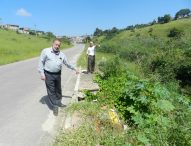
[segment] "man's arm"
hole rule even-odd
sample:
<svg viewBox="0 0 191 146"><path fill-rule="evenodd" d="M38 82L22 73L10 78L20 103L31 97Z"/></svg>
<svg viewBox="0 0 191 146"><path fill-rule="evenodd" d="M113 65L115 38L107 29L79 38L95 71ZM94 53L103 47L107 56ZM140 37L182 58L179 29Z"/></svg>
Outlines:
<svg viewBox="0 0 191 146"><path fill-rule="evenodd" d="M64 54L63 64L64 64L69 68L73 70L77 73L79 73L79 71L72 65L71 65L65 55Z"/></svg>
<svg viewBox="0 0 191 146"><path fill-rule="evenodd" d="M95 48L97 47L100 47L100 44L96 44L95 46L94 44Z"/></svg>
<svg viewBox="0 0 191 146"><path fill-rule="evenodd" d="M44 66L46 58L45 50L44 49L41 53L40 57L39 62L38 70L41 76L41 79L44 80L45 80L44 70Z"/></svg>

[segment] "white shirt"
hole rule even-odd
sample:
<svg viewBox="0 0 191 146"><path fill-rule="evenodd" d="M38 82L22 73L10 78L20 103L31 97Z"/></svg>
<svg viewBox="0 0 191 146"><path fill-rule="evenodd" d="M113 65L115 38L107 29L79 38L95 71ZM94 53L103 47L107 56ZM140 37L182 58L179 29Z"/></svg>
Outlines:
<svg viewBox="0 0 191 146"><path fill-rule="evenodd" d="M43 50L40 57L39 61L39 65L38 69L41 75L44 75L44 70L46 70L50 72L57 72L61 71L62 67L62 64L64 64L69 68L73 70L75 70L75 67L69 63L64 53L62 52L58 52L58 54L55 54L52 48L45 48L47 49L43 49Z"/></svg>
<svg viewBox="0 0 191 146"><path fill-rule="evenodd" d="M93 47L88 47L87 51L87 55L89 55L94 56L95 54L95 46L91 46Z"/></svg>

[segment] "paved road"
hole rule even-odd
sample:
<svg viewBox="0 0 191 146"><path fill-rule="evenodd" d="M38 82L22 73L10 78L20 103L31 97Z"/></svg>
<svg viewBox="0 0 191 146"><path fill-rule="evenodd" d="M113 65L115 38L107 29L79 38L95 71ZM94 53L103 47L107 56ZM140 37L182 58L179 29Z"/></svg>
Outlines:
<svg viewBox="0 0 191 146"><path fill-rule="evenodd" d="M56 126L59 117L54 117L51 110L47 106L44 101L46 95L46 91L45 87L44 82L40 80L39 75L37 71L38 58L33 58L33 59L2 66L0 66L0 84L1 82L0 91L0 146L33 146L46 145L52 138L52 134ZM76 76L75 72L70 70L63 66L62 76L62 80L63 94L66 96L70 96L75 87ZM85 46L81 44L79 44L74 47L64 51L69 61L73 64L75 64L77 59ZM71 98L67 97L62 101L68 104Z"/></svg>

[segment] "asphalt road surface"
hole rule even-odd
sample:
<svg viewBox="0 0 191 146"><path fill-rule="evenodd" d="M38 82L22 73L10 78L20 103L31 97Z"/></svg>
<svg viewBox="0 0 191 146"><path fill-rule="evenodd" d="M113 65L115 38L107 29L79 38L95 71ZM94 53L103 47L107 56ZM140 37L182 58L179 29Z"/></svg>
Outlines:
<svg viewBox="0 0 191 146"><path fill-rule="evenodd" d="M45 86L44 81L40 81L40 76L37 70L38 64L38 58L31 59L6 65L0 66L0 146L43 146L48 145L50 141L52 141L54 137L53 134L57 124L59 116L57 117L54 116L51 110L47 105L45 101L47 95ZM66 97L63 97L63 103L68 104L71 100L70 96L74 90L76 80L76 76L75 72L63 66L62 75L62 81L63 95ZM68 59L71 64L75 64L80 54L84 48L84 44L78 44L71 48L63 51L66 55Z"/></svg>

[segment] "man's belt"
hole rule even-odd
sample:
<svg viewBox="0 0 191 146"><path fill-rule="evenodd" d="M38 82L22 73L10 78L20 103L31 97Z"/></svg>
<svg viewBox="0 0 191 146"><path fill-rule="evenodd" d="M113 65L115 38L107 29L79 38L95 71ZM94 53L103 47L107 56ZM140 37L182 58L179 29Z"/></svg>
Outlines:
<svg viewBox="0 0 191 146"><path fill-rule="evenodd" d="M43 71L46 73L51 74L55 74L60 75L61 74L61 70L58 72L52 72L45 70Z"/></svg>

